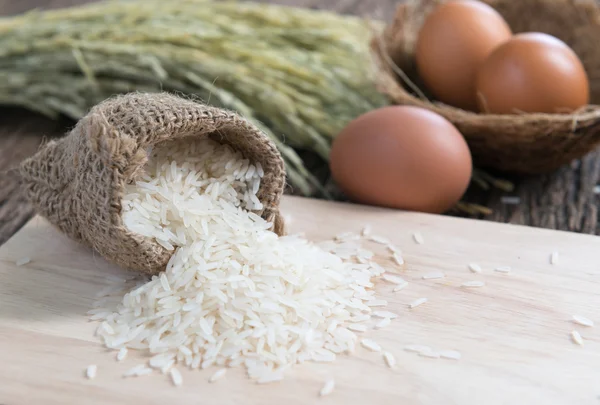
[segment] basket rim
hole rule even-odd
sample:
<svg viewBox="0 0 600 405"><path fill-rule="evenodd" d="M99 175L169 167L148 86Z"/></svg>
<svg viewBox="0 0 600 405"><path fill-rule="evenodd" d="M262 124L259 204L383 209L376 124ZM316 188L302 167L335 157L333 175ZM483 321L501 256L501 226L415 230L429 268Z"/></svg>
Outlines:
<svg viewBox="0 0 600 405"><path fill-rule="evenodd" d="M378 33L374 32L371 41L371 49L372 59L377 67L376 83L380 91L393 101L397 100L399 91L402 98L414 105L432 110L444 116L451 113L453 122L459 123L465 121L475 125L480 124L500 126L506 125L515 126L515 117L518 117L520 125L556 125L562 127L571 127L574 131L583 127L593 126L600 123L600 104L589 104L572 113L526 113L494 114L469 111L435 100L421 98L409 91L409 86L401 77L406 74L392 61L385 48L393 34L398 31L397 25L404 21L400 17L405 15L406 11L411 10L423 5L439 3L439 0L411 0L397 6L393 21ZM585 7L588 11L591 7L600 18L600 4L593 1L581 3L574 0L552 0L565 4L569 4L575 7Z"/></svg>

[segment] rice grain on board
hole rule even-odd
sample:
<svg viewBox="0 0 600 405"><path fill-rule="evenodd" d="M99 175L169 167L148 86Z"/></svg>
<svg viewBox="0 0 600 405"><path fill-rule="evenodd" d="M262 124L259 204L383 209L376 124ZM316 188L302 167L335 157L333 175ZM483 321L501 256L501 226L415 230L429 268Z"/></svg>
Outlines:
<svg viewBox="0 0 600 405"><path fill-rule="evenodd" d="M399 255L401 255L402 251L396 246L392 244L388 244L386 247L391 253L395 253Z"/></svg>
<svg viewBox="0 0 600 405"><path fill-rule="evenodd" d="M592 327L594 326L594 322L588 318L584 317L580 315L574 315L573 318L573 322L574 322L582 326Z"/></svg>
<svg viewBox="0 0 600 405"><path fill-rule="evenodd" d="M352 330L367 329L357 319L369 320L372 307L385 306L388 302L375 297L373 279L385 273L385 269L370 259L374 254L361 248L355 234L338 235L340 240L327 242L323 248L297 235L280 236L269 230L272 225L255 213L262 205L255 195L260 186L262 171L230 147L206 138L192 142L174 142L153 151L144 171L135 183L127 186L122 203L124 223L130 231L155 240L174 251L164 273L141 280L123 296L116 308L98 308L91 316L109 326L98 329L98 334L108 348L119 350L125 348L141 350L152 357L148 365L137 366L126 374L134 376L153 368L170 373L174 386L182 385L182 376L173 365L195 368L245 366L250 377L260 383L279 382L288 366L306 361L334 361L336 353L352 353L359 338Z"/></svg>
<svg viewBox="0 0 600 405"><path fill-rule="evenodd" d="M474 281L470 281L464 282L460 285L463 287L468 288L476 288L485 286L485 284L483 281L479 281L475 280Z"/></svg>
<svg viewBox="0 0 600 405"><path fill-rule="evenodd" d="M391 318L383 318L383 319L377 322L374 326L375 329L381 329L386 327L390 325L391 323Z"/></svg>
<svg viewBox="0 0 600 405"><path fill-rule="evenodd" d="M416 231L413 235L413 237L414 241L418 244L422 244L424 243L424 239L421 233L417 232Z"/></svg>
<svg viewBox="0 0 600 405"><path fill-rule="evenodd" d="M389 352L384 352L383 355L384 360L386 364L389 368L394 368L396 364L396 360L394 356Z"/></svg>
<svg viewBox="0 0 600 405"><path fill-rule="evenodd" d="M365 225L362 230L361 233L361 234L363 237L367 237L371 235L372 229L370 225Z"/></svg>
<svg viewBox="0 0 600 405"><path fill-rule="evenodd" d="M394 313L387 311L373 311L371 315L373 317L383 318L387 318L394 319L398 317L398 315Z"/></svg>
<svg viewBox="0 0 600 405"><path fill-rule="evenodd" d="M432 273L428 273L422 276L422 279L427 280L431 280L444 278L445 277L444 273L440 272L430 272Z"/></svg>
<svg viewBox="0 0 600 405"><path fill-rule="evenodd" d="M217 381L224 377L227 371L227 369L226 368L222 368L218 370L209 378L209 382L211 382L212 383Z"/></svg>
<svg viewBox="0 0 600 405"><path fill-rule="evenodd" d="M367 326L363 324L350 324L347 326L347 330L348 329L355 332L366 332L367 330Z"/></svg>
<svg viewBox="0 0 600 405"><path fill-rule="evenodd" d="M123 374L123 377L131 377L138 376L138 373L142 372L147 369L147 366L144 364L140 364L136 366L135 366L132 368L131 368Z"/></svg>
<svg viewBox="0 0 600 405"><path fill-rule="evenodd" d="M183 383L183 379L181 373L175 368L171 368L169 372L173 385L177 386L181 386Z"/></svg>
<svg viewBox="0 0 600 405"><path fill-rule="evenodd" d="M320 391L319 395L321 396L325 396L331 394L333 391L335 387L335 381L332 379L328 380L327 380Z"/></svg>
<svg viewBox="0 0 600 405"><path fill-rule="evenodd" d="M418 355L423 357L436 359L439 358L440 358L440 353L437 352L431 349L429 350L425 350L418 352Z"/></svg>
<svg viewBox="0 0 600 405"><path fill-rule="evenodd" d="M93 379L96 377L97 373L97 366L93 364L87 367L85 373L87 378L89 379Z"/></svg>
<svg viewBox="0 0 600 405"><path fill-rule="evenodd" d="M374 341L370 339L362 339L361 341L361 345L365 348L371 351L376 352L381 352L382 349L380 345Z"/></svg>
<svg viewBox="0 0 600 405"><path fill-rule="evenodd" d="M116 357L117 361L123 361L126 357L128 353L128 349L124 347L122 347L118 352Z"/></svg>
<svg viewBox="0 0 600 405"><path fill-rule="evenodd" d="M468 266L469 270L472 272L477 273L481 273L482 271L482 269L480 265L475 263L470 263Z"/></svg>
<svg viewBox="0 0 600 405"><path fill-rule="evenodd" d="M375 235L371 235L370 237L369 235L369 240L376 243L385 245L389 245L390 243L389 239L386 238L381 236Z"/></svg>
<svg viewBox="0 0 600 405"><path fill-rule="evenodd" d="M403 348L403 349L408 352L419 353L423 352L432 351L432 350L429 346L419 345L408 345Z"/></svg>
<svg viewBox="0 0 600 405"><path fill-rule="evenodd" d="M406 283L398 285L395 288L394 286L393 292L397 292L403 290L407 285L408 287L408 282L406 282Z"/></svg>
<svg viewBox="0 0 600 405"><path fill-rule="evenodd" d="M454 360L460 360L461 358L461 353L455 350L444 350L439 352L440 357L445 359Z"/></svg>
<svg viewBox="0 0 600 405"><path fill-rule="evenodd" d="M382 275L383 280L384 280L397 285L406 283L406 281L402 278L398 276L391 275L386 273Z"/></svg>
<svg viewBox="0 0 600 405"><path fill-rule="evenodd" d="M571 332L571 338L573 342L581 346L585 345L584 344L583 339L580 333L579 332L574 330L574 331Z"/></svg>
<svg viewBox="0 0 600 405"><path fill-rule="evenodd" d="M25 257L18 259L15 263L15 265L19 267L27 264L31 262L31 258L29 257Z"/></svg>
<svg viewBox="0 0 600 405"><path fill-rule="evenodd" d="M421 298L417 299L409 304L409 308L412 309L413 309L427 302L428 300L429 299L422 297L424 298Z"/></svg>
<svg viewBox="0 0 600 405"><path fill-rule="evenodd" d="M392 257L395 263L400 266L404 265L404 260L398 253L394 252L392 255Z"/></svg>

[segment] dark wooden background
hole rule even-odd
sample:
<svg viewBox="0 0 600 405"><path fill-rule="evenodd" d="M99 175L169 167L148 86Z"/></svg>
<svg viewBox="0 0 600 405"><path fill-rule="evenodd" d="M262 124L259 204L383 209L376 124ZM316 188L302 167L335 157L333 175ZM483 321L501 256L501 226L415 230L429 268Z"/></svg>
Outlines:
<svg viewBox="0 0 600 405"><path fill-rule="evenodd" d="M517 188L511 195L520 197L521 201L518 205L505 205L501 203L502 192L481 193L476 190L469 191L469 201L482 203L493 209L494 213L486 218L491 220L585 233L600 233L598 222L598 210L600 195L594 194L594 188L599 181L600 171L600 153L594 152L583 159L548 175L516 179ZM14 108L0 108L0 245L17 231L33 214L29 205L21 198L16 177L8 170L36 151L42 139L60 136L74 123L67 121L54 122L26 111ZM263 0L268 2L313 8L322 8L344 13L388 19L392 16L395 5L401 0ZM35 8L48 9L81 4L92 0L0 0L0 15L13 15Z"/></svg>

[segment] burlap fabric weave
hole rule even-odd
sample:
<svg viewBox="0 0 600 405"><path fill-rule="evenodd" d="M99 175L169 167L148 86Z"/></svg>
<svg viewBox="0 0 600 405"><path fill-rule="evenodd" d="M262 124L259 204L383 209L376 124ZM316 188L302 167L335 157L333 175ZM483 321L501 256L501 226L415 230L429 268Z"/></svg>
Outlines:
<svg viewBox="0 0 600 405"><path fill-rule="evenodd" d="M136 93L109 99L94 107L65 138L46 144L37 154L23 162L19 169L25 193L39 213L72 238L93 248L108 260L125 268L153 274L162 270L172 254L150 239L131 232L124 226L121 216L121 202L125 185L134 181L143 170L148 158L148 150L170 140L208 136L217 141L231 145L252 161L261 163L265 173L258 195L265 208L258 214L274 224L274 231L283 234L283 222L279 212L279 204L285 183L284 163L275 145L257 127L233 112L208 106L167 94L142 94Z"/></svg>

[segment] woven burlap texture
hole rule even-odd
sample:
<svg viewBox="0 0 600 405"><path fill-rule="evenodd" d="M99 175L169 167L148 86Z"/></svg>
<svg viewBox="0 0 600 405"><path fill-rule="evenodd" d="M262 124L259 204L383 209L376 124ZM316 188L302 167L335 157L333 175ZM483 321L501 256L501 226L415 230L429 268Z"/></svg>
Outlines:
<svg viewBox="0 0 600 405"><path fill-rule="evenodd" d="M380 69L378 77L380 90L391 98L396 104L417 106L431 110L445 117L455 125L466 139L473 155L474 163L481 167L487 167L510 172L531 174L551 171L593 150L600 141L600 107L595 105L587 107L573 114L517 114L507 115L479 114L443 104L428 96L416 68L414 54L418 33L427 15L442 0L414 0L398 6L394 20L382 35L374 37L372 44L376 62ZM498 11L505 19L514 33L527 32L544 32L560 38L570 46L582 60L590 81L591 103L600 103L600 47L596 44L600 34L600 6L591 0L483 0ZM425 93L426 99L419 96L400 75L405 74L414 85Z"/></svg>
<svg viewBox="0 0 600 405"><path fill-rule="evenodd" d="M91 247L108 260L124 268L155 274L164 268L172 254L151 239L130 232L123 224L121 216L121 202L126 184L132 183L143 170L148 159L147 150L169 140L208 136L217 141L230 145L252 161L261 163L265 173L257 196L266 208L258 214L274 224L274 231L283 234L283 222L279 212L279 204L285 184L285 170L283 161L273 142L255 126L235 113L163 93L157 94L134 93L107 100L96 106L82 119L66 137L48 143L32 157L23 162L19 169L24 191L39 213L72 238Z"/></svg>

